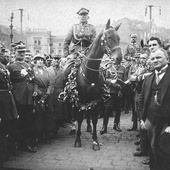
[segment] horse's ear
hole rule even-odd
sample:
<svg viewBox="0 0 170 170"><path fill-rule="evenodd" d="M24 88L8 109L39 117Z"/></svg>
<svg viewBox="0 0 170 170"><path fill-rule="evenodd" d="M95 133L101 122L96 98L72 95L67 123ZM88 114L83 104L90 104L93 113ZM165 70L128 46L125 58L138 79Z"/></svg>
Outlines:
<svg viewBox="0 0 170 170"><path fill-rule="evenodd" d="M116 32L117 31L121 25L123 23L121 23L115 27Z"/></svg>
<svg viewBox="0 0 170 170"><path fill-rule="evenodd" d="M106 26L105 30L106 28L106 30L110 28L110 18L107 22Z"/></svg>

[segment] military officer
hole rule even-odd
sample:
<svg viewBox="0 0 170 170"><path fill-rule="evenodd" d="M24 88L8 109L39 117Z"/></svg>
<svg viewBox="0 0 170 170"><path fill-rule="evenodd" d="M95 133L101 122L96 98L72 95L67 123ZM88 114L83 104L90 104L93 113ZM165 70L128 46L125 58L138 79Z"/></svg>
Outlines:
<svg viewBox="0 0 170 170"><path fill-rule="evenodd" d="M16 47L16 61L13 63L8 65L7 68L9 70L10 74L11 81L13 86L12 91L16 104L19 116L18 122L17 123L17 127L20 131L22 134L20 141L21 147L25 147L23 149L29 152L36 152L35 148L33 147L34 133L35 129L34 128L33 107L33 96L32 98L33 90L33 72L29 64L24 61L25 53L26 50L25 45L21 44Z"/></svg>
<svg viewBox="0 0 170 170"><path fill-rule="evenodd" d="M123 131L120 128L120 123L121 109L122 89L125 84L124 85L125 77L125 67L121 65L121 60L123 59L118 57L116 61L114 63L112 62L110 67L106 70L106 74L105 79L106 77L106 83L108 86L111 97L109 100L105 101L105 111L103 121L103 126L100 132L101 136L102 135L105 133L107 133L107 127L109 119L109 117L112 113L113 110L115 110L115 116L113 128L115 130L118 132L119 132Z"/></svg>
<svg viewBox="0 0 170 170"><path fill-rule="evenodd" d="M131 43L127 46L125 50L124 59L128 61L132 61L135 60L135 55L139 55L137 54L141 52L141 48L140 44L137 43L137 34L132 34L130 35L131 39Z"/></svg>
<svg viewBox="0 0 170 170"><path fill-rule="evenodd" d="M71 48L71 53L81 52L81 53L92 43L96 36L96 30L94 26L90 24L88 24L89 15L89 10L85 8L82 8L77 12L80 23L76 24L73 25L69 31L64 41L64 56L66 57L70 54L69 49L69 47L72 41L73 45L74 43L72 50Z"/></svg>
<svg viewBox="0 0 170 170"><path fill-rule="evenodd" d="M124 65L126 69L126 76L128 79L129 70L131 66L135 61L137 57L139 57L141 51L141 47L140 44L137 43L137 34L134 34L134 33L130 35L131 40L130 45L129 43L125 50L124 57L124 61L125 59ZM129 95L130 97L129 93L131 93L131 91L128 86L127 86L125 97L126 98L125 101L125 113L128 113L130 108L131 103L130 100Z"/></svg>
<svg viewBox="0 0 170 170"><path fill-rule="evenodd" d="M17 148L16 138L17 134L15 123L16 119L18 118L18 114L13 96L11 92L12 86L11 87L11 82L9 76L9 72L1 62L0 60L0 144L1 142L0 151L0 166L1 168L1 164L4 159L4 158L8 158L9 154L8 152L10 152L12 155L17 156L18 155ZM6 146L5 144L3 145L4 142L6 142Z"/></svg>

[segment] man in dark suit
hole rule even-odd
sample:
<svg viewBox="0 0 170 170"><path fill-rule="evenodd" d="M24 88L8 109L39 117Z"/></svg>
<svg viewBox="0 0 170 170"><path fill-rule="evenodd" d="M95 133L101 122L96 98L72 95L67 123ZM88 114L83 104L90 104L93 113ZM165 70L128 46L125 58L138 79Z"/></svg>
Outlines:
<svg viewBox="0 0 170 170"><path fill-rule="evenodd" d="M158 50L152 53L151 52L150 59L151 63L155 69L153 73L147 76L146 77L143 83L142 91L141 94L139 102L139 107L140 113L142 116L141 124L141 128L146 129L147 131L150 142L151 147L150 156L150 169L153 170L166 170L170 169L170 164L167 164L170 160L167 161L167 160L159 155L157 151L156 143L157 139L164 130L166 133L170 133L170 77L170 67L168 63L168 55L166 51L162 49L158 49Z"/></svg>

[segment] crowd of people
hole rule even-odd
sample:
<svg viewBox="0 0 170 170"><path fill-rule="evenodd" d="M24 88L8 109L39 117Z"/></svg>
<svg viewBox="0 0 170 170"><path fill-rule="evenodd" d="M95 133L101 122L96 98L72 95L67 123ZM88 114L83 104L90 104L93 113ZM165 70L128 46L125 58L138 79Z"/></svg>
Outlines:
<svg viewBox="0 0 170 170"><path fill-rule="evenodd" d="M73 25L64 41L64 56L55 55L51 56L40 54L33 56L26 48L23 42L14 43L11 45L13 52L8 59L1 52L0 57L0 128L1 144L5 140L9 144L8 153L4 153L4 151L0 151L1 165L9 155L18 155L18 149L33 153L36 153L36 148L39 143L49 144L52 139L57 137L57 133L60 126L63 126L63 123L73 121L72 131L76 132L76 107L72 107L69 103L64 103L57 100L57 96L64 90L64 78L63 73L65 68L65 64L70 65L70 71L72 67L78 60L81 64L82 57L85 55L86 51L96 37L96 32L95 27L87 22L89 18L89 9L81 8L77 13L81 23ZM121 112L123 109L126 115L132 111L132 120L133 124L131 128L127 129L129 131L139 131L138 139L134 144L139 145L133 156L148 156L148 159L143 161L144 164L149 164L151 170L166 170L170 169L170 156L169 145L170 123L169 103L170 97L170 78L169 58L167 49L163 49L162 43L160 39L156 37L151 37L145 45L137 44L137 34L130 34L131 41L124 53L124 57L113 61L108 57L104 58L101 63L101 69L105 79L105 84L109 87L110 98L104 102L103 119L103 126L100 132L101 135L107 133L107 129L109 118L115 110L115 116L113 125L113 129L120 133L122 131L120 125ZM69 50L71 42L75 45ZM71 111L72 115L69 114Z"/></svg>

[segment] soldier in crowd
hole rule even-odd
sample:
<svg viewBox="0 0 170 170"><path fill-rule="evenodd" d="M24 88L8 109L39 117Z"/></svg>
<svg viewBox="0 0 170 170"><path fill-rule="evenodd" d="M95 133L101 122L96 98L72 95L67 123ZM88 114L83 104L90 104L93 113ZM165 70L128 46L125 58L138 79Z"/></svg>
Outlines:
<svg viewBox="0 0 170 170"><path fill-rule="evenodd" d="M35 102L34 108L35 110L36 130L37 134L37 140L45 143L48 144L51 142L51 136L50 136L52 121L52 116L53 108L50 96L52 86L51 83L50 76L48 72L45 67L45 62L46 60L44 56L40 54L36 54L38 55L34 56L35 66L33 67L34 73L34 92L33 94Z"/></svg>
<svg viewBox="0 0 170 170"><path fill-rule="evenodd" d="M135 55L135 59L129 69L128 77L128 81L130 82L127 83L129 88L130 88L129 98L131 103L132 113L132 120L133 124L131 128L128 129L128 131L134 131L138 129L137 125L138 125L137 117L137 113L135 109L135 98L136 82L134 78L138 73L140 64L140 60L139 59L140 55Z"/></svg>
<svg viewBox="0 0 170 170"><path fill-rule="evenodd" d="M132 75L131 76L130 80L136 83L134 101L135 99L135 110L137 114L138 119L139 123L141 119L141 115L139 113L139 100L142 87L142 84L145 77L146 76L150 74L151 74L150 68L148 67L147 62L149 55L147 52L145 52L140 55L140 65L138 67L137 71ZM136 142L135 140L135 145L139 145L139 146L135 152L132 154L135 156L148 156L150 147L149 141L147 135L146 130L140 129L139 130L139 138Z"/></svg>
<svg viewBox="0 0 170 170"><path fill-rule="evenodd" d="M9 71L12 84L12 93L13 93L16 104L19 117L17 124L18 131L19 130L22 134L21 138L19 141L20 146L26 151L31 152L36 152L36 150L34 146L35 138L35 131L33 111L33 100L32 96L33 92L33 72L29 64L28 64L24 61L25 53L25 47L22 43L21 45L17 45L16 50L16 61L13 63L8 65L7 68Z"/></svg>
<svg viewBox="0 0 170 170"><path fill-rule="evenodd" d="M62 57L58 55L54 56L53 57L53 58L51 66L47 68L48 73L49 72L52 85L51 95L52 97L52 102L54 110L53 115L53 123L54 121L53 133L54 137L56 137L59 127L64 126L64 121L68 119L68 114L67 107L66 103L58 101L57 99L59 94L63 91L63 69L61 65L60 64Z"/></svg>
<svg viewBox="0 0 170 170"><path fill-rule="evenodd" d="M135 60L136 56L138 56L138 58L141 51L141 47L140 44L137 43L137 34L131 34L130 36L131 40L130 45L129 43L127 47L126 47L124 55L124 59L125 61L123 65L125 66L126 70L126 76L128 80L128 76L130 67ZM129 95L131 92L131 88L130 90L129 86L126 86L125 101L125 113L129 113L130 108L131 110L131 106L130 95Z"/></svg>
<svg viewBox="0 0 170 170"><path fill-rule="evenodd" d="M117 60L113 63L111 63L111 65L106 71L106 83L108 86L110 90L110 92L111 98L110 98L106 101L105 102L105 111L103 121L103 126L100 132L101 135L105 133L107 133L107 127L109 119L109 117L112 113L114 109L115 111L115 117L114 122L113 129L119 132L121 132L120 125L121 106L122 89L124 85L125 77L125 67L120 64L122 59L121 58L117 58Z"/></svg>
<svg viewBox="0 0 170 170"><path fill-rule="evenodd" d="M16 137L17 131L15 123L16 123L16 119L18 119L19 118L14 99L11 91L12 87L9 75L9 71L6 69L5 65L2 64L3 60L4 59L0 57L0 168L1 168L4 161L8 158L8 154L7 151L16 156L18 155L17 148L17 142ZM8 145L10 142L10 146L5 145L5 142L6 144L8 140ZM9 148L10 150L7 149Z"/></svg>

